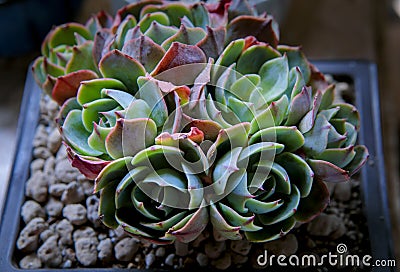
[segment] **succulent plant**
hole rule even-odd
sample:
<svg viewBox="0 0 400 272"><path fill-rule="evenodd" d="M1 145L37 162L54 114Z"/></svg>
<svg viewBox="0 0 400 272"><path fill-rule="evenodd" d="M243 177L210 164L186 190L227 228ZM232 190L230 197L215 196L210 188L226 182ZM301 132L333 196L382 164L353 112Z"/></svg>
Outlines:
<svg viewBox="0 0 400 272"><path fill-rule="evenodd" d="M121 54L128 58L133 58L142 64L147 72L152 72L174 42L197 46L203 50L207 57L217 58L226 43L237 38L247 36L247 32L250 28L259 39L276 46L279 35L276 24L271 16L263 15L257 16L245 1L222 1L218 4L205 4L201 2L189 5L177 2L155 1L149 0L134 3L126 6L119 10L114 19L103 12L93 17L84 25L76 23L69 23L56 27L47 35L42 45L42 56L37 58L33 65L33 70L37 83L56 101L61 105L69 98L76 96L77 90L81 81L105 77L116 76L116 74L104 74L99 67L104 57L111 52ZM232 15L241 15L236 18Z"/></svg>
<svg viewBox="0 0 400 272"><path fill-rule="evenodd" d="M96 16L92 16L84 25L77 23L69 23L58 26L52 29L43 41L41 49L42 56L38 57L35 61L32 68L35 79L39 86L56 101L61 104L68 98L74 96L81 81L86 80L93 79L98 77L98 69L92 55L93 47L93 40L97 32L101 29L111 27L113 20L109 15L104 12L100 12Z"/></svg>
<svg viewBox="0 0 400 272"><path fill-rule="evenodd" d="M229 68L213 64L212 60L197 76L191 88L187 86L177 86L150 77L137 93L138 97L146 97L153 88L165 93L178 89L185 89L190 96L174 104L169 103L164 126L150 135L154 140L152 144L135 143L141 145L140 151L131 153L128 149L134 144L129 139L130 132L123 133L120 145L128 152L107 165L96 178L95 192L101 191L99 212L104 223L111 227L122 226L127 232L144 237L158 243L169 243L177 239L183 242L193 241L211 221L214 232L228 239L242 239L244 235L249 241L264 242L279 238L290 230L296 222L307 222L317 215L329 204L329 193L324 182L337 182L348 181L350 176L356 172L366 160L368 153L364 146L354 146L359 115L352 105L333 105L333 86L315 90L305 85L316 73L296 48L278 47L274 56L251 73L241 74L236 70L241 62L240 58L248 56L246 52L258 52L254 58L259 59L273 48L252 38L234 40L215 63L229 64ZM182 75L179 71L189 69L179 66L165 73ZM240 52L233 61L225 56L231 56L238 45L243 45L235 52ZM309 76L305 80L299 67L305 69ZM274 83L266 70L274 72ZM148 135L148 129L141 129L142 135ZM300 65L290 68L290 61ZM271 96L270 91L280 92L280 94ZM290 71L296 74L290 82ZM279 49L293 54L282 54ZM134 139L147 139L142 136ZM175 78L170 81L182 81Z"/></svg>
<svg viewBox="0 0 400 272"><path fill-rule="evenodd" d="M329 193L324 182L341 182L349 180L368 159L367 147L356 145L359 115L355 107L349 104L334 104L334 86L327 85L322 74L307 61L300 48L278 45L278 30L273 20L267 16L256 17L247 15L251 10L241 1L229 1L211 5L200 4L188 5L151 1L132 4L120 10L110 26L98 28L92 44L92 61L97 69L91 78L79 79L74 91L65 93L63 86L51 92L58 94L63 104L57 121L73 165L88 177L95 180L95 191L100 193L99 213L105 225L113 228L120 225L129 233L160 243L170 243L176 240L184 242L192 241L208 226L224 238L235 240L245 238L256 243L277 239L292 229L296 222L307 222L317 215L329 204ZM57 78L55 82L65 83L66 75Z"/></svg>

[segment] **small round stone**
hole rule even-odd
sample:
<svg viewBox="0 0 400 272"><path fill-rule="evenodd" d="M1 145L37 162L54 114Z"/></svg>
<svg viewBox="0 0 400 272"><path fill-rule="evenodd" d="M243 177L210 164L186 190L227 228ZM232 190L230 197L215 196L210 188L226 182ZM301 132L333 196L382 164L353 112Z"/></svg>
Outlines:
<svg viewBox="0 0 400 272"><path fill-rule="evenodd" d="M52 131L48 136L48 140L47 145L48 149L54 154L57 152L61 145L62 140L58 129L56 128L52 130Z"/></svg>
<svg viewBox="0 0 400 272"><path fill-rule="evenodd" d="M79 239L75 242L76 257L79 262L80 263L84 266L91 266L97 263L97 250L98 242L97 237L84 237Z"/></svg>
<svg viewBox="0 0 400 272"><path fill-rule="evenodd" d="M231 265L232 263L230 254L226 253L222 255L223 256L217 259L212 261L211 264L213 266L217 269L220 270L224 270L228 269Z"/></svg>
<svg viewBox="0 0 400 272"><path fill-rule="evenodd" d="M196 260L200 267L204 267L208 265L209 261L208 257L203 253L198 253L196 256Z"/></svg>
<svg viewBox="0 0 400 272"><path fill-rule="evenodd" d="M50 197L50 198L45 207L47 214L51 217L59 217L61 214L64 207L63 203L54 198Z"/></svg>
<svg viewBox="0 0 400 272"><path fill-rule="evenodd" d="M325 237L329 236L333 239L338 239L346 233L346 228L341 218L335 215L322 213L307 225L307 230L311 235L316 236L325 236Z"/></svg>
<svg viewBox="0 0 400 272"><path fill-rule="evenodd" d="M289 235L284 236L280 239L265 243L263 248L272 254L279 255L285 255L287 256L292 255L296 253L298 249L298 242L296 236L292 234L287 234Z"/></svg>
<svg viewBox="0 0 400 272"><path fill-rule="evenodd" d="M250 251L252 246L250 242L246 240L238 240L236 241L231 241L230 243L230 247L233 252L243 255L248 255Z"/></svg>
<svg viewBox="0 0 400 272"><path fill-rule="evenodd" d="M30 254L21 259L21 260L19 263L20 268L25 269L38 269L42 267L42 263L39 257L35 254Z"/></svg>
<svg viewBox="0 0 400 272"><path fill-rule="evenodd" d="M117 243L114 248L115 254L116 259L122 261L128 261L132 260L134 256L137 252L139 248L139 244L136 239L127 237Z"/></svg>
<svg viewBox="0 0 400 272"><path fill-rule="evenodd" d="M46 148L48 147L35 147L33 151L33 157L36 158L46 159L52 156L51 152Z"/></svg>
<svg viewBox="0 0 400 272"><path fill-rule="evenodd" d="M37 171L32 175L26 183L25 191L25 195L31 198L40 203L44 202L47 200L48 190L48 180L46 176L44 175L42 171Z"/></svg>
<svg viewBox="0 0 400 272"><path fill-rule="evenodd" d="M40 204L35 201L31 200L27 200L23 205L21 209L21 215L24 222L27 223L33 219L33 218L38 217L45 218L46 216L44 210Z"/></svg>
<svg viewBox="0 0 400 272"><path fill-rule="evenodd" d="M49 186L49 192L52 196L56 197L60 197L66 189L67 187L67 185L62 183L57 183Z"/></svg>
<svg viewBox="0 0 400 272"><path fill-rule="evenodd" d="M91 237L91 238L96 237L97 239L96 233L93 228L89 227L90 226L86 226L84 227L83 227L74 231L73 236L73 240L76 241L80 239L80 238L84 238Z"/></svg>
<svg viewBox="0 0 400 272"><path fill-rule="evenodd" d="M101 224L101 222L99 218L98 212L99 202L99 198L95 195L91 195L93 196L89 196L86 200L87 216L87 217L90 222L96 227L100 226Z"/></svg>
<svg viewBox="0 0 400 272"><path fill-rule="evenodd" d="M44 170L43 169L45 162L45 161L46 160L38 158L40 159L36 159L32 161L30 165L30 169L32 174L38 171Z"/></svg>
<svg viewBox="0 0 400 272"><path fill-rule="evenodd" d="M72 243L72 232L74 228L70 222L66 219L64 219L57 223L57 224L55 228L56 232L60 235L60 243L66 245L71 245Z"/></svg>
<svg viewBox="0 0 400 272"><path fill-rule="evenodd" d="M155 256L158 257L164 257L166 253L166 251L164 247L159 247L156 249Z"/></svg>
<svg viewBox="0 0 400 272"><path fill-rule="evenodd" d="M112 242L110 238L106 238L106 239L100 241L100 242L97 248L98 252L98 259L102 261L108 261L112 259L112 254L113 246Z"/></svg>
<svg viewBox="0 0 400 272"><path fill-rule="evenodd" d="M174 264L174 262L175 254L172 253L168 255L165 260L165 264L172 267Z"/></svg>
<svg viewBox="0 0 400 272"><path fill-rule="evenodd" d="M226 244L225 241L219 242L213 241L211 241L205 244L205 254L211 259L217 259L226 248Z"/></svg>
<svg viewBox="0 0 400 272"><path fill-rule="evenodd" d="M66 188L63 192L61 197L61 201L66 204L74 204L79 203L84 200L85 196L81 186L75 181L73 181L69 183Z"/></svg>
<svg viewBox="0 0 400 272"><path fill-rule="evenodd" d="M17 248L22 251L27 252L31 252L37 249L39 240L39 236L41 232L45 230L48 226L48 225L44 220L43 218L39 217L31 220L22 230L17 240Z"/></svg>
<svg viewBox="0 0 400 272"><path fill-rule="evenodd" d="M55 174L58 181L63 182L68 184L69 183L75 181L80 173L76 168L73 168L68 160L61 160L57 161L57 157L56 159Z"/></svg>
<svg viewBox="0 0 400 272"><path fill-rule="evenodd" d="M64 207L63 212L63 216L69 220L73 225L81 225L87 222L87 218L86 216L87 212L85 207L83 205L79 204L69 204Z"/></svg>
<svg viewBox="0 0 400 272"><path fill-rule="evenodd" d="M174 244L175 248L175 254L182 257L187 256L189 252L188 244L186 243L184 243L177 241L176 240Z"/></svg>
<svg viewBox="0 0 400 272"><path fill-rule="evenodd" d="M38 256L45 266L52 267L58 267L62 262L62 255L57 243L57 236L53 236L49 238L48 238L39 249L38 252Z"/></svg>
<svg viewBox="0 0 400 272"><path fill-rule="evenodd" d="M145 256L145 261L146 269L150 268L155 261L156 259L155 255L152 253L150 253Z"/></svg>

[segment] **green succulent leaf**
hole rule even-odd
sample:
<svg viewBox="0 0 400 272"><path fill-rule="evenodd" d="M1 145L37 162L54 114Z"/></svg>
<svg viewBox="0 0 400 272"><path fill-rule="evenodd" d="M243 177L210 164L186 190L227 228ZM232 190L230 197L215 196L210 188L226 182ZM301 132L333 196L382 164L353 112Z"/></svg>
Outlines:
<svg viewBox="0 0 400 272"><path fill-rule="evenodd" d="M290 153L286 152L276 156L275 161L286 170L290 178L292 184L294 184L298 187L295 188L300 191L302 197L306 197L310 193L313 182L314 175L313 171L303 159L297 155Z"/></svg>
<svg viewBox="0 0 400 272"><path fill-rule="evenodd" d="M297 150L302 147L305 142L304 138L300 131L294 126L292 127L278 126L263 129L254 134L249 140L249 144L260 142L276 142L284 145L285 149L284 150L288 152L292 152Z"/></svg>
<svg viewBox="0 0 400 272"><path fill-rule="evenodd" d="M277 58L281 57L281 54L271 46L266 44L262 44L258 45L254 45L248 48L242 53L237 62L237 66L236 70L243 75L248 74L254 74L258 73L263 64L268 61Z"/></svg>
<svg viewBox="0 0 400 272"><path fill-rule="evenodd" d="M238 240L242 239L242 238L239 232L241 227L239 226L233 226L228 223L221 214L214 203L213 202L210 206L210 217L214 230L224 237L231 240Z"/></svg>
<svg viewBox="0 0 400 272"><path fill-rule="evenodd" d="M99 211L99 216L104 224L108 227L113 229L118 227L119 224L115 218L116 205L115 204L114 197L115 193L115 189L118 183L117 179L107 184L102 190L100 194L99 208L98 213Z"/></svg>
<svg viewBox="0 0 400 272"><path fill-rule="evenodd" d="M85 128L82 123L82 111L78 110L71 110L65 119L62 131L65 138L69 145L73 147L78 152L92 156L99 156L103 153L93 149L88 145L87 138L91 135Z"/></svg>
<svg viewBox="0 0 400 272"><path fill-rule="evenodd" d="M113 50L105 55L100 61L99 68L103 76L116 79L122 82L126 86L130 93L134 94L138 91L138 87L136 82L138 77L144 76L146 72L144 67L136 60L118 50Z"/></svg>
<svg viewBox="0 0 400 272"><path fill-rule="evenodd" d="M246 232L245 235L247 239L248 240L254 242L266 242L275 240L280 238L287 234L295 225L296 221L293 217L289 217L289 218L285 220L269 226L264 228L261 230L254 232Z"/></svg>
<svg viewBox="0 0 400 272"><path fill-rule="evenodd" d="M293 216L296 212L298 206L300 202L300 193L296 186L297 185L292 184L291 193L289 196L283 196L282 199L283 204L280 207L273 211L265 214L258 214L257 219L264 225L272 225L283 221Z"/></svg>
<svg viewBox="0 0 400 272"><path fill-rule="evenodd" d="M128 171L127 166L129 162L133 159L130 157L125 157L123 158L117 159L113 161L104 168L103 169L95 180L94 193L96 193L107 186L110 182L124 178L126 174Z"/></svg>
<svg viewBox="0 0 400 272"><path fill-rule="evenodd" d="M281 96L286 89L288 85L289 71L288 60L286 56L283 56L270 60L263 64L259 71L261 77L260 90L263 96L266 101L271 101L275 100Z"/></svg>

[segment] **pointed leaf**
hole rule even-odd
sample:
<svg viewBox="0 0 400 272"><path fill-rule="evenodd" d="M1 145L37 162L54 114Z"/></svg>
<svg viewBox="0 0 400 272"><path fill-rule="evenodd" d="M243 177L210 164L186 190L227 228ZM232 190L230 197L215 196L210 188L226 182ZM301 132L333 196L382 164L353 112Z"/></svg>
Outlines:
<svg viewBox="0 0 400 272"><path fill-rule="evenodd" d="M108 77L116 79L122 81L127 88L130 92L134 94L138 89L136 81L139 76L144 76L146 72L144 68L138 61L123 53L118 50L113 50L105 55L101 60L99 64L100 71L104 77Z"/></svg>
<svg viewBox="0 0 400 272"><path fill-rule="evenodd" d="M315 178L322 181L327 182L345 182L350 180L350 177L348 172L329 162L321 160L315 160L309 159L308 163L313 170L315 174Z"/></svg>
<svg viewBox="0 0 400 272"><path fill-rule="evenodd" d="M285 152L279 155L275 159L275 161L286 170L290 178L291 183L296 185L296 189L298 188L301 194L301 197L306 197L310 193L313 182L314 173L305 161L299 156L292 153Z"/></svg>

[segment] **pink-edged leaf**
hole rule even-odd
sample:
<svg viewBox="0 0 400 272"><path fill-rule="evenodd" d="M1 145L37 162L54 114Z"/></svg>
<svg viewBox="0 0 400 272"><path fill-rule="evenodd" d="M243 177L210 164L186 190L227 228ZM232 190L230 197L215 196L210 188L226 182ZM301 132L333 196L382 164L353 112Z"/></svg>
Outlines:
<svg viewBox="0 0 400 272"><path fill-rule="evenodd" d="M109 29L102 29L96 33L94 40L92 55L94 60L96 64L100 62L101 58L103 57L104 51L105 49L109 49L111 44L113 40L114 42L114 36Z"/></svg>
<svg viewBox="0 0 400 272"><path fill-rule="evenodd" d="M348 171L344 170L333 164L329 162L321 160L316 160L310 159L307 161L310 166L314 172L315 176L315 179L327 182L331 182L335 183L340 182L345 182L350 180L350 176Z"/></svg>
<svg viewBox="0 0 400 272"><path fill-rule="evenodd" d="M185 123L187 123L186 128L196 127L204 133L204 137L206 140L210 140L212 141L216 140L217 136L218 136L220 131L222 128L219 124L211 120L206 120L194 119L184 114L183 115Z"/></svg>
<svg viewBox="0 0 400 272"><path fill-rule="evenodd" d="M168 230L167 235L175 236L178 241L186 243L190 242L197 238L204 230L208 224L209 218L208 210L205 208L199 208L194 214L190 215L190 219L186 223L185 225L176 229L175 228L179 223L173 227ZM185 222L185 219L181 220Z"/></svg>
<svg viewBox="0 0 400 272"><path fill-rule="evenodd" d="M292 97L292 101L291 101L287 119L285 125L296 125L310 109L311 107L311 96L312 90L311 88L303 87L302 91L294 97Z"/></svg>
<svg viewBox="0 0 400 272"><path fill-rule="evenodd" d="M279 31L276 22L269 15L265 18L244 15L234 18L229 24L227 28L227 40L231 41L249 36L254 36L259 41L264 42L269 44L273 47L277 47L279 40Z"/></svg>
<svg viewBox="0 0 400 272"><path fill-rule="evenodd" d="M143 35L141 37L127 41L124 45L122 49L122 53L126 54L137 60L145 67L146 71L152 71L156 66L165 54L165 50L162 47L155 43L149 38Z"/></svg>
<svg viewBox="0 0 400 272"><path fill-rule="evenodd" d="M76 45L76 34L78 34L87 40L91 38L91 33L82 25L78 23L73 23L73 22L58 26L48 33L43 42L41 50L42 54L47 57L49 56L50 49L64 44L67 45Z"/></svg>
<svg viewBox="0 0 400 272"><path fill-rule="evenodd" d="M354 150L356 153L355 157L354 158L350 163L350 164L345 167L346 170L349 171L350 175L351 176L357 173L366 162L367 161L369 157L369 153L367 147L363 145L359 145L355 147Z"/></svg>
<svg viewBox="0 0 400 272"><path fill-rule="evenodd" d="M138 1L131 4L125 6L118 10L114 20L114 23L112 27L113 32L115 32L118 27L125 18L126 17L130 14L134 16L136 18L140 18L140 15L141 11L145 6L155 4L162 4L163 2L164 1L156 0L146 0L144 1Z"/></svg>
<svg viewBox="0 0 400 272"><path fill-rule="evenodd" d="M152 119L146 118L137 118L128 120L126 119L118 119L116 125L107 137L105 145L107 152L111 157L115 159L127 156L133 156L140 151L144 149L153 143L157 133L157 129L156 125Z"/></svg>
<svg viewBox="0 0 400 272"><path fill-rule="evenodd" d="M294 216L297 221L304 222L308 222L312 220L322 212L326 208L330 201L330 195L327 187L323 181L316 179L313 183L310 194L306 198L302 198L296 212Z"/></svg>
<svg viewBox="0 0 400 272"><path fill-rule="evenodd" d="M139 76L145 76L146 72L145 68L136 60L118 50L114 50L104 55L99 64L100 71L104 77L108 77L120 80L128 89L131 93L135 93L138 89L137 80Z"/></svg>
<svg viewBox="0 0 400 272"><path fill-rule="evenodd" d="M242 238L239 232L241 228L241 226L233 226L228 223L222 215L220 211L218 209L215 204L212 203L210 206L210 220L213 226L214 230L224 237L233 240L239 240Z"/></svg>
<svg viewBox="0 0 400 272"><path fill-rule="evenodd" d="M329 85L329 84L326 80L324 74L320 72L318 68L315 65L311 64L310 65L311 73L310 77L310 81L309 83L313 88L314 89L318 89L322 90L328 87Z"/></svg>
<svg viewBox="0 0 400 272"><path fill-rule="evenodd" d="M52 91L52 97L60 106L69 98L76 96L79 86L82 81L94 79L98 77L96 73L90 70L80 70L57 78L54 87Z"/></svg>
<svg viewBox="0 0 400 272"><path fill-rule="evenodd" d="M76 154L71 148L67 146L67 154L72 166L76 168L87 178L91 180L93 180L97 178L102 169L110 163L110 161L107 161L96 158L95 157L83 156Z"/></svg>
<svg viewBox="0 0 400 272"><path fill-rule="evenodd" d="M226 30L224 27L220 27L215 29L213 29L208 26L207 27L207 35L200 41L196 44L199 47L203 50L207 57L217 59L221 52L222 52L225 40L226 34Z"/></svg>
<svg viewBox="0 0 400 272"><path fill-rule="evenodd" d="M314 97L313 101L312 108L303 118L300 122L299 126L299 130L304 134L311 130L314 125L316 117L317 114L322 100L322 92L318 90Z"/></svg>
<svg viewBox="0 0 400 272"><path fill-rule="evenodd" d="M153 76L160 74L163 72L178 66L197 63L206 63L207 59L203 51L199 47L191 45L187 45L176 42L174 42L165 54L157 66L151 74Z"/></svg>

